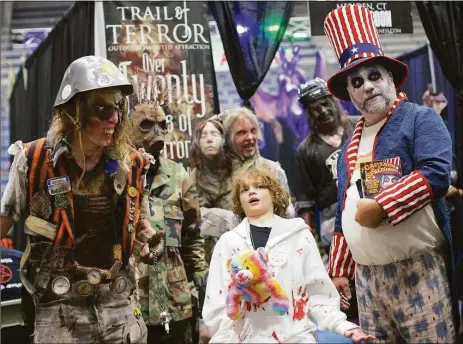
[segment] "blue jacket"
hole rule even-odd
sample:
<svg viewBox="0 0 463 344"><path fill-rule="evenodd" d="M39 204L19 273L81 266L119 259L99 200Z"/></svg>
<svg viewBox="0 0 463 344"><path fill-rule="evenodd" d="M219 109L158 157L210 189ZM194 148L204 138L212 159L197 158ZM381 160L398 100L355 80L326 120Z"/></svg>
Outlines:
<svg viewBox="0 0 463 344"><path fill-rule="evenodd" d="M447 129L442 119L434 110L404 101L398 104L378 133L373 148L372 160L380 160L400 157L403 178L399 181L403 181L408 192L424 188L423 199L413 204L401 203L401 193L394 197L389 194L386 202L382 194L387 193L387 187L374 198L384 207L388 203L394 203L386 212L392 226L407 220L416 212L431 202L434 210L437 222L446 239L451 257L449 268L449 281L451 286L454 306L457 306L457 297L456 274L452 246L452 242L449 215L444 199L450 184L450 174L452 163L452 142ZM353 266L354 263L342 233L342 212L344 207L345 197L352 171L356 161L357 151L354 146L358 146L357 139L360 139L364 121L362 118L355 128L353 136L343 145L338 162L338 205L332 251L344 253L336 260L331 253L329 272L331 276L340 276L353 277L353 268L346 270L345 266ZM397 208L405 208L407 211L397 212ZM337 266L345 267L337 270ZM416 201L415 196L412 200Z"/></svg>

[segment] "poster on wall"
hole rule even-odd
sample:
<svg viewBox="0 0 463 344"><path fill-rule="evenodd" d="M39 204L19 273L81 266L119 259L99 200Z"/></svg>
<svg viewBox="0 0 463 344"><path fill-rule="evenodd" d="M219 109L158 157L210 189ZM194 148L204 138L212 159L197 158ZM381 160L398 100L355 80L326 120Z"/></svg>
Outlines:
<svg viewBox="0 0 463 344"><path fill-rule="evenodd" d="M1 261L0 264L0 285L1 289L0 294L1 301L7 301L11 300L20 299L20 291L22 286L19 275L20 261L22 256L22 252L17 250L1 247L0 248Z"/></svg>
<svg viewBox="0 0 463 344"><path fill-rule="evenodd" d="M164 157L183 163L187 168L192 134L197 123L213 115L214 107L213 87L214 69L211 54L210 34L205 3L178 1L158 1L154 2L134 1L105 1L103 6L105 23L106 45L107 58L117 65L134 85L136 92L129 99L130 111L149 111L150 105L156 102L165 110L168 131L163 150Z"/></svg>
<svg viewBox="0 0 463 344"><path fill-rule="evenodd" d="M324 27L324 21L331 10L350 4L358 4L363 6L372 12L375 26L379 34L413 34L413 24L411 2L407 1L369 1L371 2L358 1L309 1L309 7L311 26L311 32L312 36L321 35L325 36Z"/></svg>

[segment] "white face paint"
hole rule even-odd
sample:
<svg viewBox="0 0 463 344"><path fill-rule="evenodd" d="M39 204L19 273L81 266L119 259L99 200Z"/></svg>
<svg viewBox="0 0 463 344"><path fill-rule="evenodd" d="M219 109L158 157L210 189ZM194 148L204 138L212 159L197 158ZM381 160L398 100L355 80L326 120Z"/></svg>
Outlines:
<svg viewBox="0 0 463 344"><path fill-rule="evenodd" d="M221 134L219 130L210 122L206 124L201 133L201 136L199 142L200 150L203 156L207 159L211 159L215 157L219 152L224 142L224 139Z"/></svg>
<svg viewBox="0 0 463 344"><path fill-rule="evenodd" d="M383 67L379 65L374 65L370 66L363 66L358 68L347 77L347 87L351 100L354 105L365 117L367 125L372 125L377 123L386 117L396 98L396 89L392 78L392 74Z"/></svg>

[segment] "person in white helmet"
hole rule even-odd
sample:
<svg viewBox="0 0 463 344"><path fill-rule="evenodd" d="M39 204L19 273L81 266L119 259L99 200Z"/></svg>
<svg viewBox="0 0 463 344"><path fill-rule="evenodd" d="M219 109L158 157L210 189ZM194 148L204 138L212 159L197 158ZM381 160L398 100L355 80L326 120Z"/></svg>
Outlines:
<svg viewBox="0 0 463 344"><path fill-rule="evenodd" d="M25 322L31 330L33 343L146 343L147 331L140 312L136 289L134 262L140 258L148 264L162 254L162 238L150 226L145 217L149 210L143 195L144 175L153 159L147 154L132 148L127 132L127 101L125 96L133 92L133 87L113 63L101 57L87 56L75 60L65 72L53 109L53 116L47 137L29 143L15 142L8 151L15 156L1 204L1 219L2 237L14 221L25 219L25 230L28 235L28 244L21 264L20 275L23 286L22 301L26 316Z"/></svg>

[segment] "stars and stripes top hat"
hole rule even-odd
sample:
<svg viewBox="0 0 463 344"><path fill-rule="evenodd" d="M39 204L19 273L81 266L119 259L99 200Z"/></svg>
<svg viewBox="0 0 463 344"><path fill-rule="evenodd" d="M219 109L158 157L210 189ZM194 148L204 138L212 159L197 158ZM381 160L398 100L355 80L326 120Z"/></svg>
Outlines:
<svg viewBox="0 0 463 344"><path fill-rule="evenodd" d="M408 74L408 69L407 65L395 59L385 56L375 27L372 13L364 7L359 5L347 5L331 11L327 16L324 22L324 30L337 57L341 68L339 72L332 76L328 81L328 87L331 93L341 100L351 101L347 89L347 76L353 68L361 65L366 62L380 64L392 73L396 88L399 88L405 80Z"/></svg>

